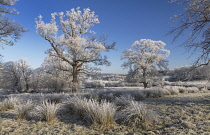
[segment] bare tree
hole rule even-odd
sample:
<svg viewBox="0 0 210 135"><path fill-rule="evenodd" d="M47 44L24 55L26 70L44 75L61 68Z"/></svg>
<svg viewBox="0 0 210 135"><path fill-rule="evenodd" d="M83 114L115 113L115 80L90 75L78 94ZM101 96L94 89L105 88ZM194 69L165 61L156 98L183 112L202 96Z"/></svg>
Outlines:
<svg viewBox="0 0 210 135"><path fill-rule="evenodd" d="M14 5L17 0L0 0L0 46L5 45L14 45L14 42L22 36L22 33L27 31L26 29L17 23L7 17L6 18L6 14L16 14L18 13L14 10L9 9L7 6L11 6Z"/></svg>
<svg viewBox="0 0 210 135"><path fill-rule="evenodd" d="M163 68L166 67L167 63L167 61L165 60L168 56L170 52L169 50L164 49L165 43L161 41L154 41L150 39L142 39L138 41L135 41L133 45L132 44L133 49L128 49L124 51L122 55L122 59L126 59L128 61L126 61L121 65L125 68L130 68L130 72L132 79L130 80L140 81L138 82L143 83L144 87L145 88L146 88L149 81L154 75L155 72L158 68L163 67Z"/></svg>
<svg viewBox="0 0 210 135"><path fill-rule="evenodd" d="M196 60L194 64L195 66L204 65L208 65L210 62L209 54L210 50L210 1L208 0L174 0L171 2L175 2L185 6L185 12L182 14L174 17L173 20L179 21L179 25L171 30L168 34L175 34L174 39L174 41L182 35L187 33L188 34L188 38L186 40L183 44L185 46L194 53L199 53L199 55Z"/></svg>
<svg viewBox="0 0 210 135"><path fill-rule="evenodd" d="M88 30L95 24L99 23L98 19L94 12L91 12L89 8L83 10L83 13L78 7L76 10L72 9L64 14L63 12L57 13L51 13L52 18L50 23L46 23L42 20L42 16L39 16L39 20L36 22L37 34L41 36L50 43L51 47L48 51L48 54L52 56L57 57L72 67L70 71L73 77L72 92L77 92L78 86L78 76L81 72L83 73L86 71L85 68L86 63L93 63L96 65L110 65L110 62L108 61L106 56L102 56L100 52L107 51L114 48L114 44L106 45L103 38L99 39L93 38L94 31ZM59 16L59 21L60 22L56 23L56 16Z"/></svg>

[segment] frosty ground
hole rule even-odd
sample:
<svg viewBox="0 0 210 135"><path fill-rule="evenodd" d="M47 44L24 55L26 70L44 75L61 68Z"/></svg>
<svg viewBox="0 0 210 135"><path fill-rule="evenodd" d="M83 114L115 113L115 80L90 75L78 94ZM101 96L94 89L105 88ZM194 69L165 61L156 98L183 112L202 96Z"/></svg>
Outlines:
<svg viewBox="0 0 210 135"><path fill-rule="evenodd" d="M95 125L87 121L76 114L68 112L63 108L58 109L55 120L51 122L42 121L38 119L33 118L22 120L17 118L17 112L13 109L9 109L6 111L0 111L0 135L9 134L13 135L24 134L40 134L38 135L45 134L172 134L176 135L178 134L182 135L189 134L210 134L210 92L206 87L198 88L194 86L189 87L179 86L165 86L163 87L158 87L150 88L145 90L141 88L137 88L135 87L131 88L127 87L109 88L99 89L89 89L88 92L84 92L77 94L66 93L54 94L43 94L37 93L33 94L29 93L25 94L7 94L1 93L1 101L8 97L12 96L21 99L30 99L38 104L42 101L48 99L62 104L69 98L76 96L84 97L88 99L92 98L98 102L102 98L106 100L111 103L115 104L116 108L119 108L119 100L117 101L116 99L127 99L146 105L147 109L152 111L156 113L158 118L158 122L154 125L148 127L144 129L143 128L133 127L126 123L121 122L117 120L112 124L105 127L99 125ZM117 109L116 113L117 115L118 111Z"/></svg>

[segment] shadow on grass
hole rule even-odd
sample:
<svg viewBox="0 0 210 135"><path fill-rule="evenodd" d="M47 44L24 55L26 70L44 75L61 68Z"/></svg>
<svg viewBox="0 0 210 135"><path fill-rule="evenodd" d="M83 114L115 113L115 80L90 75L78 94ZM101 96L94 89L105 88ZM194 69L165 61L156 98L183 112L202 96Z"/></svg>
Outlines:
<svg viewBox="0 0 210 135"><path fill-rule="evenodd" d="M87 127L91 125L89 124L85 121L86 120L82 118L77 115L73 114L68 111L67 111L64 109L60 109L57 114L57 119L61 122L68 124L74 124L82 126L86 126Z"/></svg>
<svg viewBox="0 0 210 135"><path fill-rule="evenodd" d="M17 119L17 116L13 113L7 111L5 112L0 112L0 118L11 119Z"/></svg>
<svg viewBox="0 0 210 135"><path fill-rule="evenodd" d="M159 104L171 105L186 106L188 104L195 104L203 106L210 106L210 95L209 93L206 95L195 97L190 97L190 95L186 97L183 97L178 95L174 97L167 97L155 98L151 98L143 100L142 101L142 102L150 104L150 103L158 105Z"/></svg>

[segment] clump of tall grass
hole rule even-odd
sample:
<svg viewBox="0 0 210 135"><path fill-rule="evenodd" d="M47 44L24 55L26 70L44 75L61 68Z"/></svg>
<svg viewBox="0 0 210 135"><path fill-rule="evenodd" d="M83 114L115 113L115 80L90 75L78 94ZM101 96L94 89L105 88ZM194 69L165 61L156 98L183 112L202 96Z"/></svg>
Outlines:
<svg viewBox="0 0 210 135"><path fill-rule="evenodd" d="M130 93L133 98L134 96L135 101L136 99L137 101L146 99L147 96L145 91L141 90L142 91L136 90L135 91L131 91Z"/></svg>
<svg viewBox="0 0 210 135"><path fill-rule="evenodd" d="M45 100L46 101L43 101L40 105L36 106L34 111L35 115L39 117L40 119L45 121L50 122L56 119L56 113L57 113L60 106L60 104L56 104L52 102L49 102Z"/></svg>
<svg viewBox="0 0 210 135"><path fill-rule="evenodd" d="M108 91L105 91L107 92L99 93L99 99L102 100L106 100L112 102L110 101L115 100L113 99L118 96L115 95L117 94L111 91L112 92Z"/></svg>
<svg viewBox="0 0 210 135"><path fill-rule="evenodd" d="M180 87L182 86L178 87L179 93L185 93L186 92L186 88L184 87Z"/></svg>
<svg viewBox="0 0 210 135"><path fill-rule="evenodd" d="M71 97L67 99L67 100L64 104L64 108L71 113L75 114L81 117L83 117L85 112L87 109L88 103L88 99L82 97L76 96L72 97Z"/></svg>
<svg viewBox="0 0 210 135"><path fill-rule="evenodd" d="M155 88L151 88L149 89L143 90L143 92L146 96L148 98L156 98L164 96L166 93L162 88L158 87L153 87Z"/></svg>
<svg viewBox="0 0 210 135"><path fill-rule="evenodd" d="M30 111L31 111L33 107L33 103L32 100L28 100L26 101L21 102L23 103L17 104L15 106L15 110L17 114L17 118L20 119L25 119L29 117L30 113Z"/></svg>
<svg viewBox="0 0 210 135"><path fill-rule="evenodd" d="M126 125L137 128L146 129L153 127L156 122L158 121L157 116L157 114L153 111L148 109L145 104L134 101L130 101L128 106L119 112L117 116L117 119L123 121Z"/></svg>
<svg viewBox="0 0 210 135"><path fill-rule="evenodd" d="M84 95L84 97L88 99L92 99L98 101L100 100L98 92L94 91L92 92L91 92L87 94Z"/></svg>
<svg viewBox="0 0 210 135"><path fill-rule="evenodd" d="M97 101L93 99L88 99L81 97L76 96L69 98L64 104L64 108L68 110L72 113L79 116L83 119L84 119L91 124L96 125L104 126L108 126L110 124L114 123L114 117L116 110L116 109L113 104L108 102L105 100L101 100L100 103Z"/></svg>
<svg viewBox="0 0 210 135"><path fill-rule="evenodd" d="M96 101L92 100L89 100L88 103L89 103L86 111L85 112L85 119L93 125L99 125L105 127L109 126L110 125L115 123L115 121L114 117L116 112L116 108L115 108L114 104L111 103L106 101L106 100L101 101L100 103Z"/></svg>
<svg viewBox="0 0 210 135"><path fill-rule="evenodd" d="M134 97L133 97L129 94L125 95L123 95L119 97L116 97L114 101L113 101L116 106L117 106L119 110L127 106L130 102L130 101L134 100Z"/></svg>
<svg viewBox="0 0 210 135"><path fill-rule="evenodd" d="M200 91L199 88L195 87L187 87L186 89L188 90L185 90L189 93L198 93Z"/></svg>
<svg viewBox="0 0 210 135"><path fill-rule="evenodd" d="M0 104L0 110L2 111L6 111L10 109L14 109L14 106L20 102L19 98L15 97L11 97L4 99Z"/></svg>
<svg viewBox="0 0 210 135"><path fill-rule="evenodd" d="M171 94L169 95L175 95L179 94L179 87L175 86L166 86L163 88Z"/></svg>

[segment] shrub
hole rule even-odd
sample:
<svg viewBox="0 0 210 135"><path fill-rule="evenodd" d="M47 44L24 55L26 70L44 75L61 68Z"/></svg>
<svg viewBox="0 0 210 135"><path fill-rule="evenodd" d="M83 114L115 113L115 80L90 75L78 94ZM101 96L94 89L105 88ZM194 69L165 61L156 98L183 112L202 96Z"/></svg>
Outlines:
<svg viewBox="0 0 210 135"><path fill-rule="evenodd" d="M52 103L47 101L43 101L40 105L36 106L35 111L35 115L41 118L41 120L48 121L46 122L50 122L54 120L55 120L56 116L56 114L60 106L59 104Z"/></svg>
<svg viewBox="0 0 210 135"><path fill-rule="evenodd" d="M114 105L113 104L106 101L107 100L101 101L99 104L98 102L93 100L89 100L88 102L88 106L86 111L85 114L85 119L89 122L94 125L99 125L105 127L106 127L114 123L115 122L114 118L116 110Z"/></svg>
<svg viewBox="0 0 210 135"><path fill-rule="evenodd" d="M120 111L117 117L118 120L123 120L123 122L129 126L138 128L147 129L150 127L153 127L156 122L158 121L157 116L157 115L154 111L147 109L146 105L142 103L139 103L135 101L130 101L129 105L124 109Z"/></svg>
<svg viewBox="0 0 210 135"><path fill-rule="evenodd" d="M22 103L18 104L15 105L15 109L18 117L18 119L25 119L29 116L31 109L32 111L33 104L31 100L27 100L29 101L23 101Z"/></svg>
<svg viewBox="0 0 210 135"><path fill-rule="evenodd" d="M19 103L19 99L16 97L10 97L6 99L1 102L0 106L0 110L2 111L6 111L10 109L14 109L15 104L18 104Z"/></svg>

